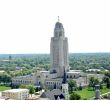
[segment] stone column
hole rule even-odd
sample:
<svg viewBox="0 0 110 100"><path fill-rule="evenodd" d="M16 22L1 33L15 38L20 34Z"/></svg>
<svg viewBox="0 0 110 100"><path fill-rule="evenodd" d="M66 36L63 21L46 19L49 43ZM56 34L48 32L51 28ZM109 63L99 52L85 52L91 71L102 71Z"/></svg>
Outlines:
<svg viewBox="0 0 110 100"><path fill-rule="evenodd" d="M95 96L94 100L102 100L100 98L100 94L99 85L95 85Z"/></svg>

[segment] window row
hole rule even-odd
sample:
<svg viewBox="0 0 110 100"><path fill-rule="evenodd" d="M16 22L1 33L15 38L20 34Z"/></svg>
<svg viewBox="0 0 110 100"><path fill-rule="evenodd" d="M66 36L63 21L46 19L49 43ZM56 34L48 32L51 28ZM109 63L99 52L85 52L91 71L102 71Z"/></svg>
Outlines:
<svg viewBox="0 0 110 100"><path fill-rule="evenodd" d="M46 82L47 85L52 85L56 84L57 85L61 85L61 83L57 82Z"/></svg>

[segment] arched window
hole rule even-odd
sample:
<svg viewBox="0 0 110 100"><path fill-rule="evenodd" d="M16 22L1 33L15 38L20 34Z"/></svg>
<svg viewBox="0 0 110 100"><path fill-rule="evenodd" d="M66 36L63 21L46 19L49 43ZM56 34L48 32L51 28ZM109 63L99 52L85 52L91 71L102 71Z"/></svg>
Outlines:
<svg viewBox="0 0 110 100"><path fill-rule="evenodd" d="M72 75L70 75L70 78L72 78Z"/></svg>
<svg viewBox="0 0 110 100"><path fill-rule="evenodd" d="M54 68L53 73L56 73L56 70Z"/></svg>
<svg viewBox="0 0 110 100"><path fill-rule="evenodd" d="M41 84L39 80L39 86Z"/></svg>

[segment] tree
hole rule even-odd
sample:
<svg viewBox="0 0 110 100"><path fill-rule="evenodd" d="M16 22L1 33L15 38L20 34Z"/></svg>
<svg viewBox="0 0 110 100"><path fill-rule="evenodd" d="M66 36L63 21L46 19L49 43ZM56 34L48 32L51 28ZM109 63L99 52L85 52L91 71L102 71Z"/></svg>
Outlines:
<svg viewBox="0 0 110 100"><path fill-rule="evenodd" d="M97 78L93 77L92 76L89 80L89 86L94 88L93 89L94 91L95 85L99 84L99 80Z"/></svg>
<svg viewBox="0 0 110 100"><path fill-rule="evenodd" d="M80 84L79 89L80 90L84 89L83 88Z"/></svg>
<svg viewBox="0 0 110 100"><path fill-rule="evenodd" d="M80 100L81 98L81 96L73 92L70 96L70 99L68 100Z"/></svg>
<svg viewBox="0 0 110 100"><path fill-rule="evenodd" d="M107 88L110 88L110 70L109 72L105 72L105 77L103 79L103 83L105 83Z"/></svg>
<svg viewBox="0 0 110 100"><path fill-rule="evenodd" d="M35 90L35 92L37 92L43 89L40 87L36 87Z"/></svg>
<svg viewBox="0 0 110 100"><path fill-rule="evenodd" d="M28 85L27 87L29 90L30 95L31 93L31 98L32 96L32 94L36 93L35 92L34 86L32 85Z"/></svg>
<svg viewBox="0 0 110 100"><path fill-rule="evenodd" d="M4 73L0 73L0 83L8 84L11 83L11 76L5 72Z"/></svg>
<svg viewBox="0 0 110 100"><path fill-rule="evenodd" d="M19 87L19 88L26 89L27 87L27 85L21 84Z"/></svg>
<svg viewBox="0 0 110 100"><path fill-rule="evenodd" d="M68 81L69 87L69 92L72 93L73 92L73 88L76 88L76 81L72 80L70 80Z"/></svg>
<svg viewBox="0 0 110 100"><path fill-rule="evenodd" d="M110 88L110 77L106 76L103 78L103 83L105 83L107 88Z"/></svg>

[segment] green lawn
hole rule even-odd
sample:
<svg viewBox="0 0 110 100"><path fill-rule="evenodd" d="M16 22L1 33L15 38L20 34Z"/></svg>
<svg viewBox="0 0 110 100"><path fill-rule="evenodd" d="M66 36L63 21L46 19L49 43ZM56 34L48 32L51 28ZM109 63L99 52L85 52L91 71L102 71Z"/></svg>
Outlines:
<svg viewBox="0 0 110 100"><path fill-rule="evenodd" d="M95 91L91 90L87 88L86 88L81 91L77 91L75 92L81 96L81 100L83 100L85 98L88 100L93 97L95 96ZM110 92L110 89L108 89L104 87L104 88L100 90L102 95L103 94L105 93Z"/></svg>
<svg viewBox="0 0 110 100"><path fill-rule="evenodd" d="M8 90L12 88L11 87L1 86L0 87L0 91Z"/></svg>
<svg viewBox="0 0 110 100"><path fill-rule="evenodd" d="M110 89L108 89L104 87L105 88L99 91L101 91L101 95L102 94L109 92L110 92Z"/></svg>

